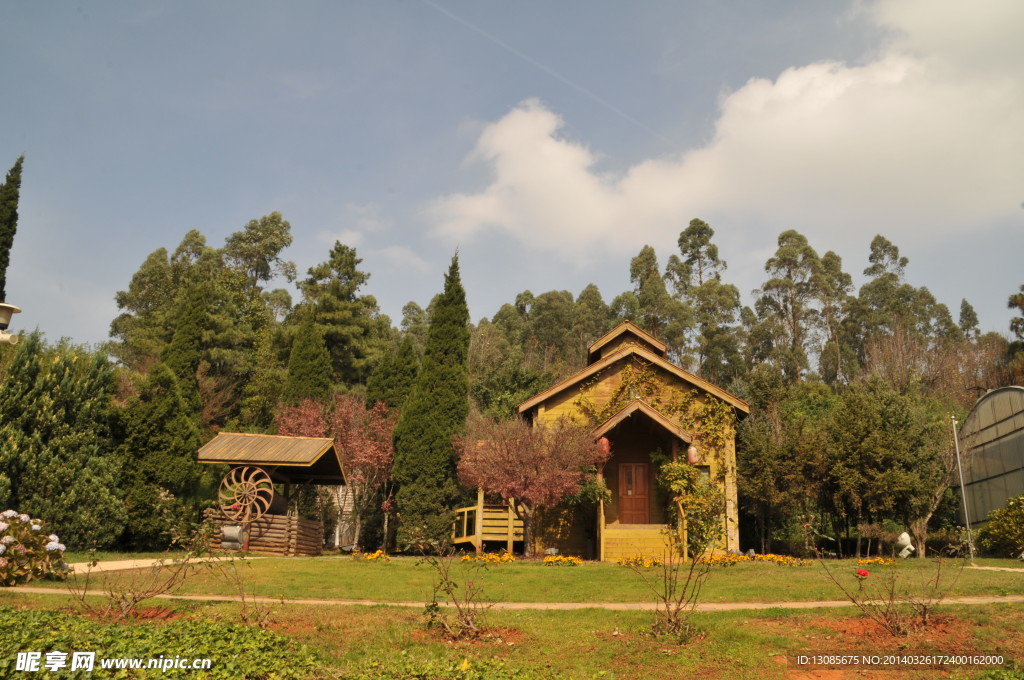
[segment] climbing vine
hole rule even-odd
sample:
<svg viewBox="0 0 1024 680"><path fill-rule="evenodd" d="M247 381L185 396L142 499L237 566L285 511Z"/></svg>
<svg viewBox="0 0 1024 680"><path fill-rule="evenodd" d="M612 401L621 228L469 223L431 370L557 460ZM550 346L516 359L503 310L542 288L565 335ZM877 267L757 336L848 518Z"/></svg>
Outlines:
<svg viewBox="0 0 1024 680"><path fill-rule="evenodd" d="M696 445L703 449L706 459L712 455L717 463L718 476L724 478L724 450L734 430L735 415L729 403L713 397L700 400L696 389L679 389L660 377L652 364L639 358L635 358L621 369L618 384L605 404L600 406L593 399L594 387L607 377L607 368L580 385L579 394L573 405L594 426L603 423L635 399L640 399L665 415L676 420L684 430L692 434Z"/></svg>

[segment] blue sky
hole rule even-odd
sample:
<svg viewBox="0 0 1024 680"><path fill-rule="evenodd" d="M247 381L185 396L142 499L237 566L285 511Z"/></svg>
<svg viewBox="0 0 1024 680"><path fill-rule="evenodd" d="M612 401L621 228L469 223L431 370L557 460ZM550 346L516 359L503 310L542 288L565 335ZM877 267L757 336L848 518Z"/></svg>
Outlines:
<svg viewBox="0 0 1024 680"><path fill-rule="evenodd" d="M977 308L984 330L1007 331L1006 298L1024 282L1019 263L1024 244L1024 4L1010 0L877 0L873 2L471 2L407 0L402 2L183 2L3 3L0 7L0 166L5 170L25 153L20 222L8 275L8 301L25 309L13 326L86 342L102 342L117 311L113 298L152 250L175 247L189 229L199 229L214 246L258 216L279 210L291 223L295 242L286 254L302 271L325 259L335 238L356 247L371 278L366 288L397 325L406 301L427 305L457 247L473 320L493 313L522 290L579 290L596 282L607 300L629 288L628 260L649 243L664 263L689 219L699 217L712 224L732 281L750 304L780 232L793 227L806 235L819 253L834 249L860 285L872 236L883 233L909 258L908 281L928 288L957 315L964 296Z"/></svg>

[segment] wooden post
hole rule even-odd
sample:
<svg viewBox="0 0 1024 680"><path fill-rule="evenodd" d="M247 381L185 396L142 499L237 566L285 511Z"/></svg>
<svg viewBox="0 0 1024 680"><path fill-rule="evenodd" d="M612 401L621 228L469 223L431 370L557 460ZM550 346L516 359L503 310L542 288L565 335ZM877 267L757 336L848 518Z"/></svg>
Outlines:
<svg viewBox="0 0 1024 680"><path fill-rule="evenodd" d="M508 502L507 513L507 552L511 554L513 550L514 532L514 520L515 516L514 509L514 502L511 498ZM524 546L524 552L526 549L525 544ZM524 544L525 542L525 535L524 537Z"/></svg>
<svg viewBox="0 0 1024 680"><path fill-rule="evenodd" d="M477 556L483 553L483 534L484 512L484 492L482 488L478 488L477 504L475 514L474 542L473 543Z"/></svg>

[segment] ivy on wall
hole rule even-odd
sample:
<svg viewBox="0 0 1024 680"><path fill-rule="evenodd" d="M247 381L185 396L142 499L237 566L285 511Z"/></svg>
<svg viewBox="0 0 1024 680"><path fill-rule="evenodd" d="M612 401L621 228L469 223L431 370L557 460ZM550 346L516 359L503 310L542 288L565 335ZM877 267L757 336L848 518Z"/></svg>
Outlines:
<svg viewBox="0 0 1024 680"><path fill-rule="evenodd" d="M693 436L694 444L701 449L705 460L715 459L719 479L725 477L724 454L725 448L733 435L736 421L733 409L727 402L710 396L701 400L697 389L680 389L657 371L656 366L645 360L635 357L619 371L619 382L606 403L599 405L594 399L595 387L609 377L609 369L604 369L579 386L579 395L573 403L578 412L593 426L599 425L613 416L634 400L640 399L661 413L679 423L682 429Z"/></svg>

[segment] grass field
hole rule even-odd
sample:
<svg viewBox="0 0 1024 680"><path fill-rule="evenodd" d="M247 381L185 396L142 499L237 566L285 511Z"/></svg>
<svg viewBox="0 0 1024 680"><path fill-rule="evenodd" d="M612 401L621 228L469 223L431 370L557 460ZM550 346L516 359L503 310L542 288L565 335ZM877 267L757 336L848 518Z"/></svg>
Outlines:
<svg viewBox="0 0 1024 680"><path fill-rule="evenodd" d="M270 629L317 650L330 670L328 677L490 678L661 679L688 677L761 679L852 678L989 678L996 680L1024 677L1024 605L943 606L933 626L900 639L890 637L850 608L823 610L763 610L694 614L702 638L683 646L649 636L651 612L587 609L568 611L513 611L492 609L485 614L491 635L480 641L449 643L425 629L423 609L382 606L298 605L275 604L270 619ZM426 600L433 574L415 559L394 558L387 564L335 557L250 559L239 565L246 582L260 595L294 598L361 598L385 601ZM488 599L527 602L614 602L651 600L636 575L626 568L607 564L585 564L580 567L546 567L537 563L519 562L491 566L482 574ZM841 600L819 566L789 567L757 563L715 568L702 600L708 602ZM832 653L1001 653L1016 669L994 673L980 669L870 671L822 671L817 675L792 667L786 657L812 651ZM161 625L161 619L195 618L229 622L238 620L239 606L233 603L152 600L144 604L146 621L131 625ZM965 569L954 592L960 595L1024 595L1024 569L1012 572ZM54 584L54 595L38 595L0 589L0 604L61 609L71 605L62 584ZM393 664L457 663L464 671L457 674L384 675ZM232 587L200 570L182 592L231 594ZM524 675L472 674L489 659L503 660ZM926 579L932 572L926 560L900 563L901 573L912 579ZM833 563L836 572L853 578L853 560ZM1019 567L1009 560L981 562L990 566ZM873 578L890 567L868 566Z"/></svg>
<svg viewBox="0 0 1024 680"><path fill-rule="evenodd" d="M427 601L435 575L416 558L393 557L389 563L328 556L315 558L263 558L244 561L245 576L258 593L269 597L292 599L363 599L379 601ZM654 595L629 568L607 563L586 563L577 567L551 567L535 561L490 565L473 577L484 583L485 595L492 601L525 602L650 602ZM760 562L713 568L712 575L701 597L704 602L782 602L844 599L816 562L798 568ZM981 570L965 567L950 595L1024 595L1024 567L1015 572ZM183 594L233 595L232 586L211 572L201 570L179 591ZM898 564L901 576L911 584L923 583L936 574L933 561L912 559ZM853 587L857 585L854 560L829 561L829 568ZM981 560L978 564L1014 568L1021 564L1010 560ZM880 578L895 567L869 565L872 578ZM657 580L659 569L646 570L648 576ZM463 573L467 566L457 561L454 571ZM955 574L955 569L946 566L946 577Z"/></svg>

